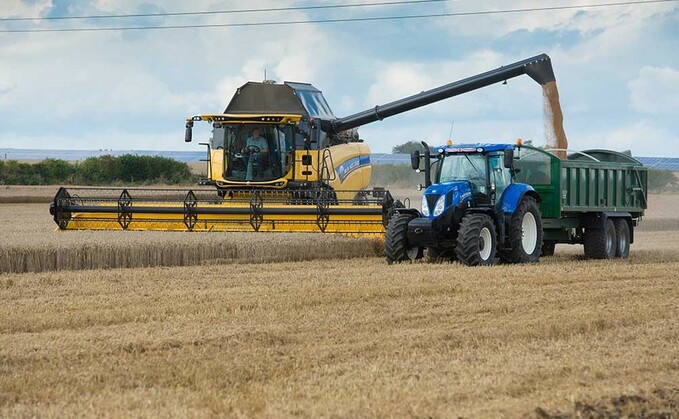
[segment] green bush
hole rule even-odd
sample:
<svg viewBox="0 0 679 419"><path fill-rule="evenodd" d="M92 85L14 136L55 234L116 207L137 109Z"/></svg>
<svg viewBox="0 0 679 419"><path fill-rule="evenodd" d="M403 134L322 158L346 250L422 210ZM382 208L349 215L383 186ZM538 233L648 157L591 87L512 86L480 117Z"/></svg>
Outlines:
<svg viewBox="0 0 679 419"><path fill-rule="evenodd" d="M195 178L191 173L187 164L166 157L125 155L118 157L108 155L99 157L91 157L80 163L72 164L63 160L47 159L35 164L21 163L12 160L8 161L0 161L0 184L42 185L51 184L71 184L98 185L116 183L165 183L174 184L195 182Z"/></svg>
<svg viewBox="0 0 679 419"><path fill-rule="evenodd" d="M649 169L648 176L648 189L652 192L666 192L670 191L674 192L679 190L679 185L674 172L667 170Z"/></svg>
<svg viewBox="0 0 679 419"><path fill-rule="evenodd" d="M423 152L423 147L420 141L408 141L408 142L395 146L391 149L393 154L409 154L413 151L418 151ZM430 144L430 151L433 152L433 148Z"/></svg>

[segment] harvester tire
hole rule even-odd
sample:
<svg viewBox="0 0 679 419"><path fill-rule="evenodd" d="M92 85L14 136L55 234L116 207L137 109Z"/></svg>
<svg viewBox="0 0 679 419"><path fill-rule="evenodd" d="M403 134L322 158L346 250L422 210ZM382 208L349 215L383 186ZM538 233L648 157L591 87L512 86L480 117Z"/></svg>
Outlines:
<svg viewBox="0 0 679 419"><path fill-rule="evenodd" d="M555 252L555 249L556 243L552 241L543 241L542 249L540 257L541 256L553 256Z"/></svg>
<svg viewBox="0 0 679 419"><path fill-rule="evenodd" d="M538 261L542 251L543 239L542 221L538 205L535 199L529 196L525 196L520 202L511 218L508 228L508 250L499 251L499 256L503 262L510 263L534 263Z"/></svg>
<svg viewBox="0 0 679 419"><path fill-rule="evenodd" d="M616 237L616 229L612 220L608 219L605 224L604 229L594 229L590 228L586 229L583 240L585 257L591 259L612 259L616 254L616 247L617 242Z"/></svg>
<svg viewBox="0 0 679 419"><path fill-rule="evenodd" d="M495 227L491 218L484 214L471 213L463 217L458 231L457 244L455 248L455 253L459 261L464 264L470 266L490 266L495 258L497 247L497 239Z"/></svg>
<svg viewBox="0 0 679 419"><path fill-rule="evenodd" d="M616 234L616 251L615 256L621 258L625 259L629 256L630 246L630 228L628 223L626 219L620 218L615 218L614 223Z"/></svg>
<svg viewBox="0 0 679 419"><path fill-rule="evenodd" d="M409 221L416 217L412 215L406 214L395 214L390 219L386 230L384 246L385 256L388 264L397 263L419 259L423 257L423 248L419 247L413 247L409 246L407 238L407 231Z"/></svg>

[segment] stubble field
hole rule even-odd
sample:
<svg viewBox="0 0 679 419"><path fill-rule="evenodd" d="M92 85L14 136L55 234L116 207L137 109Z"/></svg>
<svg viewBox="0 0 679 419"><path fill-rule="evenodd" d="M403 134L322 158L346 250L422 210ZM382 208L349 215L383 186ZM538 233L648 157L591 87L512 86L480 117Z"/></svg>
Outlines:
<svg viewBox="0 0 679 419"><path fill-rule="evenodd" d="M45 204L0 205L3 239L0 250L53 246L63 249L110 245L114 249L150 246L167 249L221 240L238 250L229 257L199 260L197 266L78 270L0 275L0 416L285 416L584 417L653 414L676 417L679 406L679 244L675 227L678 197L652 197L645 230L639 230L628 261L584 261L577 246L557 246L557 255L530 266L497 265L491 268L468 268L455 264L410 264L391 266L375 255L375 243L317 235L236 235L205 233L54 232ZM283 245L300 255L297 262L257 263L256 249ZM365 257L333 260L333 248L340 258Z"/></svg>

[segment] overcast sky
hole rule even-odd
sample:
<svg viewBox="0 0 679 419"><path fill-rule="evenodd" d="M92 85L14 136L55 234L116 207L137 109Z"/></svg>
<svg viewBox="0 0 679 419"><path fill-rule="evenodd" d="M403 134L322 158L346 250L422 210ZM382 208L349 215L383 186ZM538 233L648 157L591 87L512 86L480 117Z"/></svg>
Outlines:
<svg viewBox="0 0 679 419"><path fill-rule="evenodd" d="M636 156L679 156L679 2L567 10L458 16L418 19L295 25L130 31L55 33L0 33L0 147L17 148L199 150L198 141L183 143L184 119L187 115L222 112L238 85L263 79L265 67L269 79L310 82L323 91L334 113L339 117L545 52L551 56L561 96L566 130L571 149L631 149ZM514 142L517 137L544 144L541 88L526 76L362 127L359 132L375 152L389 152L392 147L412 139L444 144L454 120L454 142ZM117 26L211 24L434 14L569 5L603 4L615 0L456 0L415 4L276 12L87 20L0 21L0 30ZM1 0L0 17L77 16L377 3L386 0L277 1L82 0ZM198 130L193 139L207 140L209 130Z"/></svg>

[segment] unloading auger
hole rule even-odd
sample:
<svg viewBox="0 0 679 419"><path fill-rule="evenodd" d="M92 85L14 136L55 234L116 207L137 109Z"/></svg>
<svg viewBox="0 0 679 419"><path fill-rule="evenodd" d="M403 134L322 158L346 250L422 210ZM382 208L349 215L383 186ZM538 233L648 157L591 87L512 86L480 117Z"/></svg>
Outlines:
<svg viewBox="0 0 679 419"><path fill-rule="evenodd" d="M357 127L525 74L542 85L555 80L550 59L546 53L527 59L342 118L335 117L320 90L307 83L248 82L237 90L223 114L198 115L186 119L185 142L191 142L194 122L207 122L213 125L212 137L206 145L208 177L199 181L203 187L191 189L111 188L60 188L49 210L60 229L223 231L318 232L364 235L382 235L394 210L404 205L383 188L368 189L371 173L370 149L358 136Z"/></svg>

